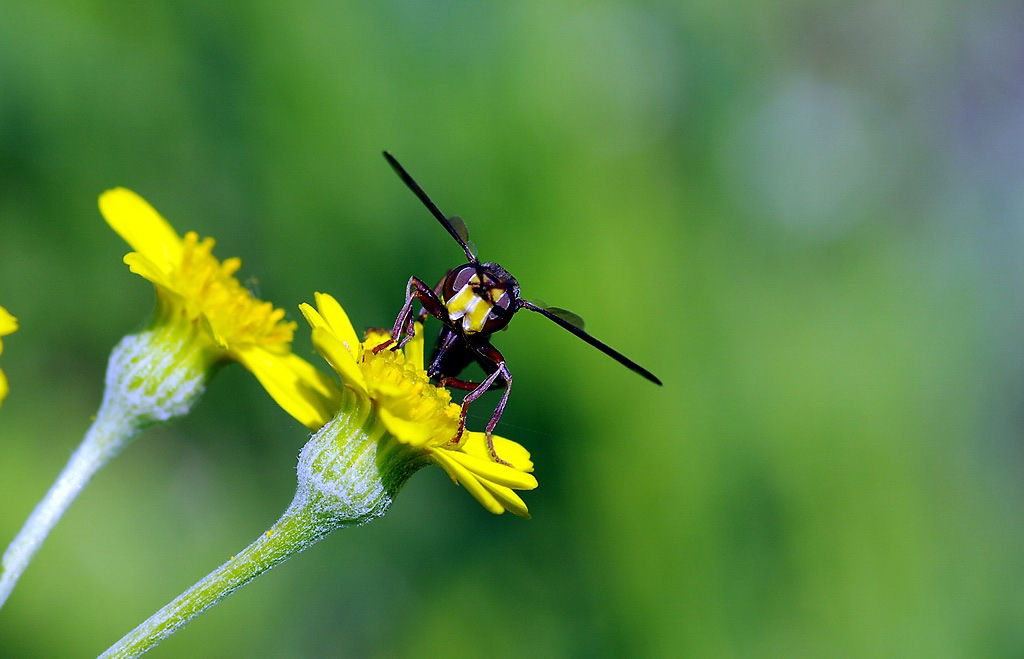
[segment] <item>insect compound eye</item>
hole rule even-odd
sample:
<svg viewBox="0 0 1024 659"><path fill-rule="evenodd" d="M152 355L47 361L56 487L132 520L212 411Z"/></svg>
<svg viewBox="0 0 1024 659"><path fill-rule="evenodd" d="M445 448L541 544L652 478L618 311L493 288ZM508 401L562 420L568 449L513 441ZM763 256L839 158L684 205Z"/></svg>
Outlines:
<svg viewBox="0 0 1024 659"><path fill-rule="evenodd" d="M502 290L500 294L489 309L487 316L483 324L482 331L488 333L492 333L502 329L507 326L513 314L513 310L510 309L512 301L512 297L507 290Z"/></svg>
<svg viewBox="0 0 1024 659"><path fill-rule="evenodd" d="M446 302L450 301L461 290L470 283L475 274L476 270L472 264L465 264L450 271L443 281L443 296Z"/></svg>
<svg viewBox="0 0 1024 659"><path fill-rule="evenodd" d="M466 265L456 271L454 280L452 282L454 290L457 291L470 282L476 272L473 267L469 265Z"/></svg>
<svg viewBox="0 0 1024 659"><path fill-rule="evenodd" d="M503 290L500 296L494 303L494 307L498 310L498 314L502 316L506 316L508 315L500 312L504 311L508 311L511 305L511 296L507 290Z"/></svg>

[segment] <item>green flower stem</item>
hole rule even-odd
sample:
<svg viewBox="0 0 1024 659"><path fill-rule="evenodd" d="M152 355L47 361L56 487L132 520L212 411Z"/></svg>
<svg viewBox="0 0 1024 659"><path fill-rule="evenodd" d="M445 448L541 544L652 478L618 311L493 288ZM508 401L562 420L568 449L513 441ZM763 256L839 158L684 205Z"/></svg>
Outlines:
<svg viewBox="0 0 1024 659"><path fill-rule="evenodd" d="M113 418L112 414L101 412L72 456L58 478L32 513L17 536L4 553L2 561L3 570L0 576L0 607L5 602L21 576L49 533L75 498L95 473L122 449L136 433L123 419Z"/></svg>
<svg viewBox="0 0 1024 659"><path fill-rule="evenodd" d="M195 342L165 327L158 327L124 338L113 350L108 365L103 402L93 424L61 473L3 555L0 577L0 608L4 604L21 576L49 533L94 474L105 465L136 437L142 429L154 423L185 414L202 392L211 366L207 355Z"/></svg>
<svg viewBox="0 0 1024 659"><path fill-rule="evenodd" d="M140 656L176 631L190 620L254 579L317 541L327 533L324 521L309 507L294 502L278 522L268 531L239 554L221 566L137 627L104 653L103 658L124 658Z"/></svg>
<svg viewBox="0 0 1024 659"><path fill-rule="evenodd" d="M299 455L297 492L290 506L273 527L239 554L218 568L133 630L103 654L102 658L126 658L139 656L176 631L190 620L265 572L312 545L335 529L363 524L384 515L398 490L411 474L426 463L422 453L412 452L388 435L372 408L370 401L345 389L341 412L310 439Z"/></svg>

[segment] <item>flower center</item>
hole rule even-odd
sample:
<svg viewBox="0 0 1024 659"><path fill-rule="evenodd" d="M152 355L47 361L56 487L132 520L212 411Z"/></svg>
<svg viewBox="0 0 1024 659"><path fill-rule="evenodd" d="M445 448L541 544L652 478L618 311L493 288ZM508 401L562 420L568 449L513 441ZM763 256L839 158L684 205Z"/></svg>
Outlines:
<svg viewBox="0 0 1024 659"><path fill-rule="evenodd" d="M189 317L193 320L202 314L208 320L212 335L222 347L255 344L272 349L279 346L282 351L287 351L297 323L282 321L285 313L283 309L275 309L271 303L260 301L233 276L242 263L239 258L230 258L221 263L211 254L215 243L213 238L200 239L194 231L184 235L182 260L179 269L173 274L174 288L183 298Z"/></svg>
<svg viewBox="0 0 1024 659"><path fill-rule="evenodd" d="M360 366L372 398L387 407L389 411L412 422L424 425L430 429L428 444L437 446L449 443L454 437L459 425L460 408L451 401L449 390L432 385L424 369L407 361L403 351L386 349L374 354L372 349L388 339L390 335L372 330L364 341Z"/></svg>

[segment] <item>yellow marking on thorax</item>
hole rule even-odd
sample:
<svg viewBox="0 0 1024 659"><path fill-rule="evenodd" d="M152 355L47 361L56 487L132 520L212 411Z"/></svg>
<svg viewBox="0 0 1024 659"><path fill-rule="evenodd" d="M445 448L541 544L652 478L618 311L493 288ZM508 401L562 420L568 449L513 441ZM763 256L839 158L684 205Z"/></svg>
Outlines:
<svg viewBox="0 0 1024 659"><path fill-rule="evenodd" d="M502 288L492 288L487 292L491 300L486 300L474 291L474 286L479 286L479 278L474 275L446 304L450 318L454 321L461 321L464 333L470 334L482 331L491 309L504 292Z"/></svg>

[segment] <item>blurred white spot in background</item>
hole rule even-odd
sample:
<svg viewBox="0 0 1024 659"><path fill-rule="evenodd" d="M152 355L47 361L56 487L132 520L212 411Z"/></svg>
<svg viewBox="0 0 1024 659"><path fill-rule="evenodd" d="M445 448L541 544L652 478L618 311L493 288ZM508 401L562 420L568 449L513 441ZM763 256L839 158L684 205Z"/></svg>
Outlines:
<svg viewBox="0 0 1024 659"><path fill-rule="evenodd" d="M725 139L720 158L724 183L743 212L750 217L772 222L816 240L829 241L843 236L860 217L853 209L863 210L880 192L892 163L869 138L869 129L863 99L857 93L805 78L799 78L781 86L777 94L736 123Z"/></svg>

